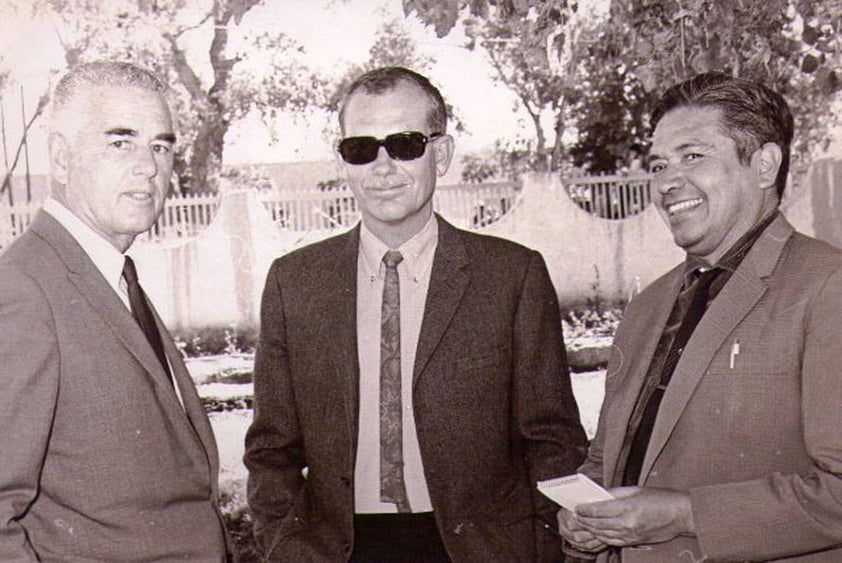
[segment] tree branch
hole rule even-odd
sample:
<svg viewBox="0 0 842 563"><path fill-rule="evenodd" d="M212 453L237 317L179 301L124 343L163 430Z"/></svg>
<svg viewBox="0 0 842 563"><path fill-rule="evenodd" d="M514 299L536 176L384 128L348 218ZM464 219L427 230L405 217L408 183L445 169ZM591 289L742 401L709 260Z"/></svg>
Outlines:
<svg viewBox="0 0 842 563"><path fill-rule="evenodd" d="M24 130L21 136L11 167L7 170L0 188L0 194L2 194L11 187L11 178L20 158L23 148L27 142L27 133L37 119L44 111L50 98L49 93L45 93L40 98L35 111L32 116L24 126Z"/></svg>

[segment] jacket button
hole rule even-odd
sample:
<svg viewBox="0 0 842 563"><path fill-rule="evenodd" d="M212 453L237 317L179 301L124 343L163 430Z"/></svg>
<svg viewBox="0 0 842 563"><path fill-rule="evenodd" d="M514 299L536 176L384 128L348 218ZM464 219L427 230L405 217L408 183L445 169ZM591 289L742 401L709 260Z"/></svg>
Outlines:
<svg viewBox="0 0 842 563"><path fill-rule="evenodd" d="M340 479L341 483L344 487L350 487L351 483L351 482L350 478L346 476L342 476Z"/></svg>

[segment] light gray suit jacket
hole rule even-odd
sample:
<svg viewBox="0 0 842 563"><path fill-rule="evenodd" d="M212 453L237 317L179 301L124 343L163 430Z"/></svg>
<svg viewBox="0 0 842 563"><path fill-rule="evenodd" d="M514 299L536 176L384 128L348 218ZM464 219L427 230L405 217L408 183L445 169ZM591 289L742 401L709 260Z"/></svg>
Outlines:
<svg viewBox="0 0 842 563"><path fill-rule="evenodd" d="M642 468L641 485L689 490L698 537L622 550L623 562L734 561L842 561L842 306L842 251L794 232L782 215L769 225L707 311L685 348L662 401ZM627 426L659 338L683 280L683 264L659 279L630 303L616 335L606 383L606 396L597 433L582 470L607 486L619 486L623 471L618 462Z"/></svg>
<svg viewBox="0 0 842 563"><path fill-rule="evenodd" d="M211 428L178 350L158 318L165 349L184 403L183 409L160 363L128 309L70 234L53 218L41 211L27 231L0 258L0 554L1 561L68 561L99 560L104 561L223 560L226 553L225 537L217 504L218 455Z"/></svg>

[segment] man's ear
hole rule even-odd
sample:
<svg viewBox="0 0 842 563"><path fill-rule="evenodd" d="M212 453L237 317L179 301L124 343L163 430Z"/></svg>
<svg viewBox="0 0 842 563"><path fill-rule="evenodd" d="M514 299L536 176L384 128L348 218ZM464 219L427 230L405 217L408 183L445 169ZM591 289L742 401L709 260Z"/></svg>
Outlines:
<svg viewBox="0 0 842 563"><path fill-rule="evenodd" d="M453 136L446 134L441 137L436 139L430 143L434 152L437 176L442 177L448 171L453 155L455 146Z"/></svg>
<svg viewBox="0 0 842 563"><path fill-rule="evenodd" d="M761 188L766 189L775 186L776 179L782 162L782 152L780 146L776 143L768 142L755 151L752 157L752 164L757 172Z"/></svg>
<svg viewBox="0 0 842 563"><path fill-rule="evenodd" d="M48 148L51 176L53 180L64 186L68 185L69 165L70 154L68 142L64 135L60 133L54 132L48 136Z"/></svg>

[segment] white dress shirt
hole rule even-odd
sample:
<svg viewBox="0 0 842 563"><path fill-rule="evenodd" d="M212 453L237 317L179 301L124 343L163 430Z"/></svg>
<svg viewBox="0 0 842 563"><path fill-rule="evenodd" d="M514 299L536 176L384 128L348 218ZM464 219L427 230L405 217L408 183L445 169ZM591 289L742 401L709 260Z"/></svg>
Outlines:
<svg viewBox="0 0 842 563"><path fill-rule="evenodd" d="M362 224L361 228L357 280L357 323L360 376L358 445L355 472L355 513L384 513L397 512L396 504L380 502L380 382L381 307L385 272L382 257L390 248ZM438 241L438 224L434 215L422 230L396 250L401 252L403 260L398 266L400 289L401 369L401 388L403 415L403 440L404 474L408 499L413 512L430 512L432 507L424 474L412 406L412 380L417 346L423 318L434 255Z"/></svg>
<svg viewBox="0 0 842 563"><path fill-rule="evenodd" d="M43 210L59 222L79 244L108 283L122 300L126 307L130 310L130 305L128 296L122 276L122 272L125 260L125 255L121 253L109 242L91 228L60 202L52 197L48 197L43 205Z"/></svg>

